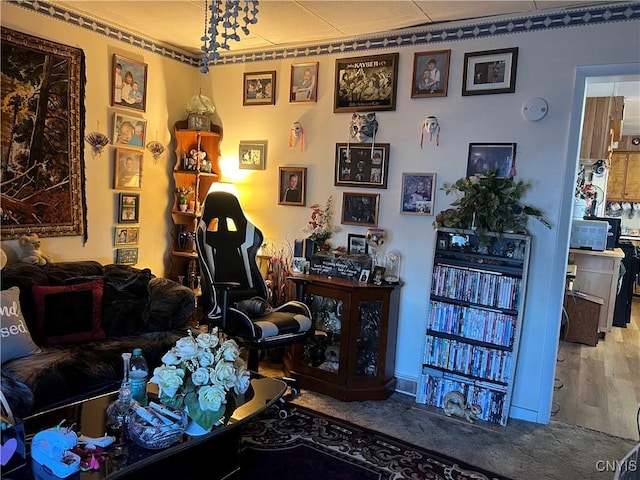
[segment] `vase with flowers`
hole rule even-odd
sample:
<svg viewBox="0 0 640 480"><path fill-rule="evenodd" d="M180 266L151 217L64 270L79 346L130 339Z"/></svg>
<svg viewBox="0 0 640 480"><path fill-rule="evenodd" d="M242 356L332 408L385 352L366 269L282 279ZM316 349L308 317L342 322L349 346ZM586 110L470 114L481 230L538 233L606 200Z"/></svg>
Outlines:
<svg viewBox="0 0 640 480"><path fill-rule="evenodd" d="M342 228L331 225L331 218L332 212L331 210L332 196L329 196L323 208L318 204L314 204L310 207L312 211L310 222L301 229L303 233L307 233L309 239L315 243L319 249L329 249L327 242L333 234L339 232Z"/></svg>
<svg viewBox="0 0 640 480"><path fill-rule="evenodd" d="M586 181L585 167L582 166L578 174L575 190L574 200L573 217L577 219L582 219L584 215L589 213L597 196L597 191L593 184Z"/></svg>
<svg viewBox="0 0 640 480"><path fill-rule="evenodd" d="M176 192L178 199L178 204L179 210L183 212L187 210L188 204L188 199L189 195L193 194L194 190L195 189L191 186L187 187L177 187Z"/></svg>
<svg viewBox="0 0 640 480"><path fill-rule="evenodd" d="M240 356L239 348L234 340L228 339L221 341L216 327L209 333L199 333L195 338L190 329L187 336L178 340L175 346L162 357L162 365L154 369L153 376L150 380L158 385L160 402L172 408L185 410L192 421L206 433L219 421L223 418L228 403L235 401L236 396L246 393L250 383L250 374Z"/></svg>

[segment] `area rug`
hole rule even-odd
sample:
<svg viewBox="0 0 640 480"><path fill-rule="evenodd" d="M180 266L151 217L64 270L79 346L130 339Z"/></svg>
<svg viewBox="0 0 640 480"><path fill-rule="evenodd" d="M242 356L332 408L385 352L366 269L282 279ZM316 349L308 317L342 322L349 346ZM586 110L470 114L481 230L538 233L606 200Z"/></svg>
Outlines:
<svg viewBox="0 0 640 480"><path fill-rule="evenodd" d="M505 477L489 472L466 463L336 418L327 416L297 405L287 419L279 419L275 414L255 420L243 426L240 458L241 472L239 480L312 480L316 479L329 480L427 480L449 479L454 480L509 480Z"/></svg>

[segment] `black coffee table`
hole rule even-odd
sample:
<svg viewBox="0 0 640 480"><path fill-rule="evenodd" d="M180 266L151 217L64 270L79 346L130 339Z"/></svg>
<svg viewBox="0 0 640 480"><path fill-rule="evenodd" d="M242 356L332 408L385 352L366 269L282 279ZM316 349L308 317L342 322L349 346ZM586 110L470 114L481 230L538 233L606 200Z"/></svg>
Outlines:
<svg viewBox="0 0 640 480"><path fill-rule="evenodd" d="M176 444L161 450L151 450L138 446L128 439L121 448L114 445L107 448L106 459L99 469L75 474L66 478L71 480L162 479L185 480L203 478L202 472L206 472L206 479L221 479L234 478L239 470L239 456L240 426L276 403L285 394L286 384L281 380L256 375L242 401L229 416L226 424L217 426L209 433L195 438L185 434ZM117 397L117 392L112 392L51 410L28 418L24 421L28 442L39 431L59 424L62 419L66 419L65 426L75 424L74 431L93 437L99 437L105 434L106 409ZM13 474L12 478L34 479L39 477L32 470L32 462L28 458L27 465L20 474Z"/></svg>

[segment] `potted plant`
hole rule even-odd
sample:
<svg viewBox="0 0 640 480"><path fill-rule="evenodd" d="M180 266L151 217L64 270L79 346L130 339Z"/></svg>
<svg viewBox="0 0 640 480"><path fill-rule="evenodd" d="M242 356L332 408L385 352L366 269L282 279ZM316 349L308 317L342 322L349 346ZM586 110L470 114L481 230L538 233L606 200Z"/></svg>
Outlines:
<svg viewBox="0 0 640 480"><path fill-rule="evenodd" d="M188 196L194 192L194 188L190 186L188 187L180 187L176 188L176 193L178 196L178 202L179 210L183 212L187 210L188 202Z"/></svg>
<svg viewBox="0 0 640 480"><path fill-rule="evenodd" d="M460 179L453 183L444 183L441 188L446 194L455 193L459 195L458 199L451 204L453 208L439 212L433 224L434 228L445 227L474 230L480 241L486 240L486 233L491 232L500 234L509 232L518 233L526 232L526 223L529 215L539 221L549 229L552 225L546 220L540 210L522 203L520 198L531 185L521 180L517 181L510 177L498 177L496 172L489 172L485 174L478 174Z"/></svg>

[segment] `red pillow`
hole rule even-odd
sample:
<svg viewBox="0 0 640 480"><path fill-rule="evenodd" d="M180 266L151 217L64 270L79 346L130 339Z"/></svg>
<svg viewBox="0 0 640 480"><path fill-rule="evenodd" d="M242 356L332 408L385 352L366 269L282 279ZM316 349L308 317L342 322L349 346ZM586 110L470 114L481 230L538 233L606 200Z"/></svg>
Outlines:
<svg viewBox="0 0 640 480"><path fill-rule="evenodd" d="M38 337L47 345L53 345L65 343L74 343L105 338L105 332L102 326L102 300L104 283L103 278L89 282L65 286L34 286L32 290L37 312Z"/></svg>

